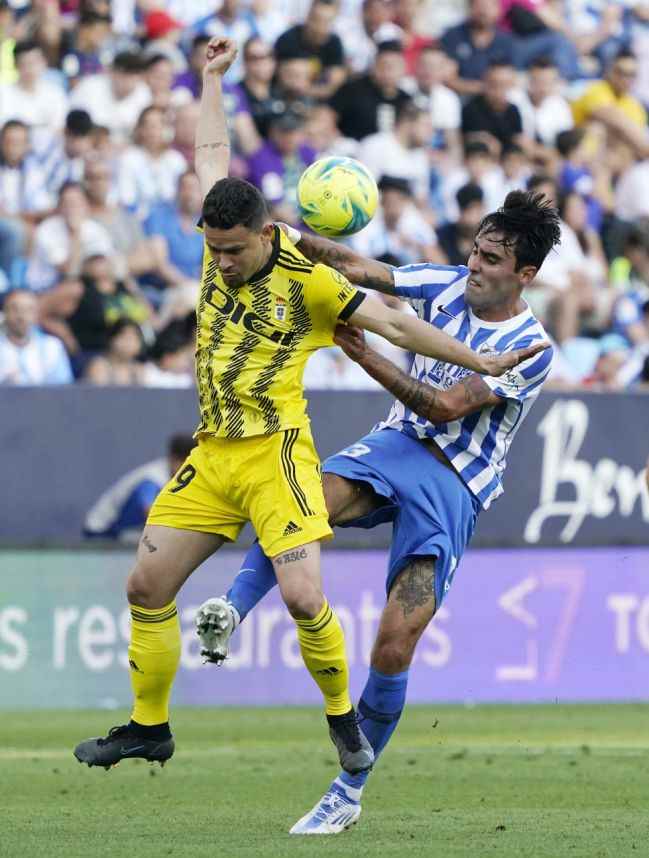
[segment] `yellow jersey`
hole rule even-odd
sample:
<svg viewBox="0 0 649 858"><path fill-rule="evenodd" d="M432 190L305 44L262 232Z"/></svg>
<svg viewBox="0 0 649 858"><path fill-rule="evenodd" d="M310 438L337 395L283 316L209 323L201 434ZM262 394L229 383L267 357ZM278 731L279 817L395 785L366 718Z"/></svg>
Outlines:
<svg viewBox="0 0 649 858"><path fill-rule="evenodd" d="M365 298L364 294L354 288L344 276L325 265L312 263L292 244L280 229L276 227L271 255L265 267L243 286L226 286L205 242L200 296L197 307L197 334L196 371L201 419L197 433L235 439L274 433L308 425L302 378L307 359L316 349L333 345L335 324L348 318Z"/></svg>
<svg viewBox="0 0 649 858"><path fill-rule="evenodd" d="M631 120L643 127L647 124L647 114L641 103L631 95L617 96L609 82L604 79L591 84L577 100L573 101L571 107L575 124L580 125L586 122L594 111L601 107L614 106L618 108Z"/></svg>

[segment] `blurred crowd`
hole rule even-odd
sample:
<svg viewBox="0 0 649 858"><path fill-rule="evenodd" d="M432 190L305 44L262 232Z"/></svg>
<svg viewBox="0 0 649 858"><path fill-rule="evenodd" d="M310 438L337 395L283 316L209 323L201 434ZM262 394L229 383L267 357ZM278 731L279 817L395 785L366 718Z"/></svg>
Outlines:
<svg viewBox="0 0 649 858"><path fill-rule="evenodd" d="M551 385L601 390L649 387L649 3L637 0L159 0L0 0L0 384L87 384L186 387L193 385L194 311L202 263L202 238L194 229L202 204L192 160L205 49L211 36L228 35L240 45L239 57L226 76L225 101L233 144L232 173L252 181L264 193L275 219L297 224L296 185L304 167L325 154L359 157L378 178L381 207L368 227L348 241L359 252L398 265L424 261L456 265L467 261L478 222L514 188L538 189L560 208L563 237L524 296L557 344ZM306 367L306 388L371 389L375 384L336 347L316 354ZM387 352L405 367L409 357Z"/></svg>

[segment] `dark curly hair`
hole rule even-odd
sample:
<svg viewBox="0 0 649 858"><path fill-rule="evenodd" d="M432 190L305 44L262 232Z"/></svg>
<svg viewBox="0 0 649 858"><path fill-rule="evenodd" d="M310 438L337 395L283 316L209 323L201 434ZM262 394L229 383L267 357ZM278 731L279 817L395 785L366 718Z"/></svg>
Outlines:
<svg viewBox="0 0 649 858"><path fill-rule="evenodd" d="M516 270L526 266L532 266L539 269L550 250L561 242L561 232L558 212L541 193L518 190L509 193L501 207L485 216L478 227L478 235L486 235L492 233L502 233L502 244L504 248L513 250L516 262Z"/></svg>
<svg viewBox="0 0 649 858"><path fill-rule="evenodd" d="M269 216L267 205L259 190L247 181L237 178L225 178L216 182L212 187L205 198L202 210L202 221L209 227L226 230L241 225L255 232L259 232L268 220Z"/></svg>

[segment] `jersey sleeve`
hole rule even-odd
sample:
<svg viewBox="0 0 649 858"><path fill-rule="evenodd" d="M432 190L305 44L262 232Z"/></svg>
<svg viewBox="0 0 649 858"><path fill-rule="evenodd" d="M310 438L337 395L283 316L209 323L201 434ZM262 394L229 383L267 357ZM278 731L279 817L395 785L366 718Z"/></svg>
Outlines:
<svg viewBox="0 0 649 858"><path fill-rule="evenodd" d="M553 355L553 348L551 347L523 362L516 367L507 371L500 377L483 376L483 380L491 389L497 395L505 399L516 400L521 403L531 396L535 397L549 374ZM513 344L506 351L525 347L541 337L528 337Z"/></svg>
<svg viewBox="0 0 649 858"><path fill-rule="evenodd" d="M457 283L468 275L468 268L464 266L448 266L423 263L399 267L394 269L395 294L405 299L418 313L425 301L436 299L446 290Z"/></svg>
<svg viewBox="0 0 649 858"><path fill-rule="evenodd" d="M337 323L346 321L360 305L365 298L365 294L356 288L340 273L334 269L318 263L314 268L305 291L307 305L313 325L314 330L323 334L328 344L333 343L333 333Z"/></svg>

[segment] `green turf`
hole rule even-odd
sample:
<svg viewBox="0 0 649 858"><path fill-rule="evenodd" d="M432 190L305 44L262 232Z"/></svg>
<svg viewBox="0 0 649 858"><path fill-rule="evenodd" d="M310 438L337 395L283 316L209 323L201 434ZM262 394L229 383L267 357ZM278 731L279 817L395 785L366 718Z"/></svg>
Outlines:
<svg viewBox="0 0 649 858"><path fill-rule="evenodd" d="M648 726L645 706L409 707L389 748L366 788L361 819L356 828L332 838L289 838L285 832L316 801L338 770L320 713L311 709L184 709L173 713L178 752L164 769L132 760L108 772L79 765L70 750L79 739L102 733L126 713L64 712L0 713L0 857L5 858L96 858L140 858L224 856L339 856L385 858L393 856L499 856L553 856L616 856L649 856Z"/></svg>

